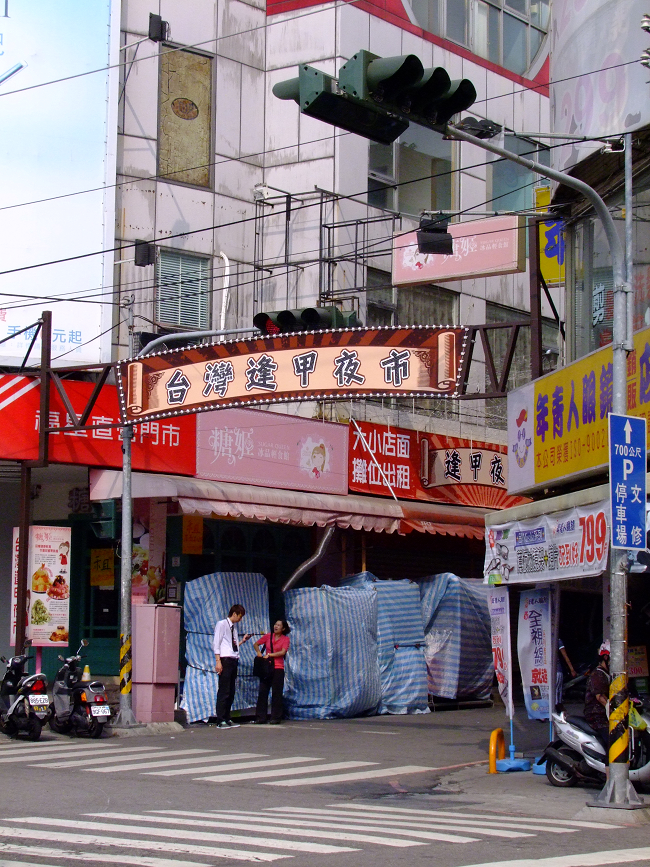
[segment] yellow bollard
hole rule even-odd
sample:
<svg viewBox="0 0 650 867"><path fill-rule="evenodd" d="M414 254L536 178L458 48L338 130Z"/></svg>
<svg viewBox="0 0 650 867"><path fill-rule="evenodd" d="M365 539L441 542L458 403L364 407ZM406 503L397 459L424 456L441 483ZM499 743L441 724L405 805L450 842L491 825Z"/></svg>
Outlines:
<svg viewBox="0 0 650 867"><path fill-rule="evenodd" d="M497 769L496 765L497 759L505 759L506 754L504 734L502 728L497 728L491 732L489 747L489 774L497 774Z"/></svg>

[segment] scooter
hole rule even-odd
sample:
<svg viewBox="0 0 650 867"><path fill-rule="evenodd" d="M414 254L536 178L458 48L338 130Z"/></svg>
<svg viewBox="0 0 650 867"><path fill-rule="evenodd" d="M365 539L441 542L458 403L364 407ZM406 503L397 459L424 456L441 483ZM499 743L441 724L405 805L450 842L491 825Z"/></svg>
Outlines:
<svg viewBox="0 0 650 867"><path fill-rule="evenodd" d="M24 732L30 740L36 741L40 738L42 727L48 716L47 678L39 672L29 676L24 670L27 661L34 658L26 654L25 650L31 645L31 640L27 639L23 648L23 654L6 659L3 655L0 659L6 666L6 670L0 686L0 731L12 737Z"/></svg>
<svg viewBox="0 0 650 867"><path fill-rule="evenodd" d="M566 716L564 712L551 714L558 738L547 746L540 762L546 761L546 776L552 785L558 787L574 787L578 782L602 785L606 779L606 769L608 762L607 745L601 742L597 734L582 716ZM629 779L633 783L650 784L650 701L632 698L629 717L630 757Z"/></svg>
<svg viewBox="0 0 650 867"><path fill-rule="evenodd" d="M53 700L50 706L49 724L52 731L63 734L86 734L92 738L100 738L105 724L110 718L111 712L107 701L105 685L97 680L89 683L82 682L81 650L89 644L88 639L83 639L76 655L66 658L58 656L64 664L57 672L53 686Z"/></svg>

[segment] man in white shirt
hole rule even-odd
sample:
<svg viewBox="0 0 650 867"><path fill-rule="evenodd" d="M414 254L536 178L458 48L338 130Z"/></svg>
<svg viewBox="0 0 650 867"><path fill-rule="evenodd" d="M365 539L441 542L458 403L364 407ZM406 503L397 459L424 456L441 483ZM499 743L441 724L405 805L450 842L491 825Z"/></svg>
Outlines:
<svg viewBox="0 0 650 867"><path fill-rule="evenodd" d="M238 727L230 718L231 708L235 694L239 652L239 647L252 636L248 633L240 640L236 626L242 619L245 614L244 606L235 603L230 609L228 618L220 621L216 624L214 636L214 649L216 660L215 668L219 676L219 683L216 706L217 727L222 728Z"/></svg>

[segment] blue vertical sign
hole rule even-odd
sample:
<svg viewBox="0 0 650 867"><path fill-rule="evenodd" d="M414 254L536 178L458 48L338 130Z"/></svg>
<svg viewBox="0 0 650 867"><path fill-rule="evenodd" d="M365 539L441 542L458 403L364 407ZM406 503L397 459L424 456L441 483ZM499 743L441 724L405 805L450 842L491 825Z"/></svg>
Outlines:
<svg viewBox="0 0 650 867"><path fill-rule="evenodd" d="M646 550L646 465L647 461L646 432L646 419L621 415L609 414L609 448L610 494L612 529L612 548L642 550Z"/></svg>

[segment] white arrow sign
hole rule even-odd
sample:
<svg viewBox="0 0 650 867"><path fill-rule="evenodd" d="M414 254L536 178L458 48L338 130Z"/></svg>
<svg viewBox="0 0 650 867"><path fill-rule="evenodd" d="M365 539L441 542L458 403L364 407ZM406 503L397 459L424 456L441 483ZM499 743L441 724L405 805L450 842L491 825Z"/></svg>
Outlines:
<svg viewBox="0 0 650 867"><path fill-rule="evenodd" d="M631 441L632 429L631 423L627 419L624 429L626 440L626 444L629 445Z"/></svg>

